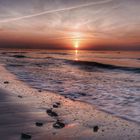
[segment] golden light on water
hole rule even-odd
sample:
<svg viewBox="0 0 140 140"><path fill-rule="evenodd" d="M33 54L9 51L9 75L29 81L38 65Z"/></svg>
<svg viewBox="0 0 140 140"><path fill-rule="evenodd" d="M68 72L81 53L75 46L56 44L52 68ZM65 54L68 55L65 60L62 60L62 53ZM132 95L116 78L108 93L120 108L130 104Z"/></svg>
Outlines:
<svg viewBox="0 0 140 140"><path fill-rule="evenodd" d="M76 48L75 53L75 60L78 61L78 50Z"/></svg>
<svg viewBox="0 0 140 140"><path fill-rule="evenodd" d="M75 60L78 61L78 51L80 40L79 41L78 39L74 41L75 54Z"/></svg>
<svg viewBox="0 0 140 140"><path fill-rule="evenodd" d="M75 54L78 55L78 50L75 50Z"/></svg>

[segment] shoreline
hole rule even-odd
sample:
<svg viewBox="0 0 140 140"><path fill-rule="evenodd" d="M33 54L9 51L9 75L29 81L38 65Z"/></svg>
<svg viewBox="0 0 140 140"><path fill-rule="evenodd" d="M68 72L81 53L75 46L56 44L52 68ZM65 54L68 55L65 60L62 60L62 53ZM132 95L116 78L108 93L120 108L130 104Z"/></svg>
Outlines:
<svg viewBox="0 0 140 140"><path fill-rule="evenodd" d="M13 134L6 132L2 134L7 136L14 135L14 139L19 139L21 134L24 133L26 129L28 130L34 140L44 140L47 138L55 140L60 139L81 139L79 140L91 139L105 140L111 138L115 140L121 139L126 140L130 139L137 140L140 136L140 125L130 121L125 120L107 113L100 110L96 109L96 107L87 103L80 101L74 101L57 94L49 92L44 91L40 92L36 89L31 88L25 83L18 80L16 76L7 71L4 67L4 65L0 65L1 76L0 83L0 91L3 92L6 90L7 92L8 103L16 103L21 106L25 107L27 111L27 115L25 115L27 119L21 117L21 124L16 122L16 117L15 122L13 121L14 125L13 127L10 128L14 130L14 126L18 124L19 125L16 129ZM56 123L57 119L63 120L65 127L61 129L57 129L51 126ZM51 117L46 113L46 109L51 109L58 114L58 118ZM44 123L42 127L38 127L33 124L38 120L40 120ZM53 103L60 102L60 107L56 108L53 108ZM26 126L24 132L22 130L23 124L27 124L31 124ZM99 129L98 132L94 132L93 130L96 125ZM10 112L5 112L5 117L7 118ZM1 102L2 107L7 101L5 102ZM9 127L9 124L7 124L3 127ZM4 84L4 81L8 81L8 83ZM18 127L22 129L19 132ZM30 118L28 121L28 117ZM19 108L20 111L20 106Z"/></svg>
<svg viewBox="0 0 140 140"><path fill-rule="evenodd" d="M18 79L18 78L15 74L11 72L7 69L5 68L8 72L15 76L17 79L23 83L24 83L29 86L29 87L39 91L40 90L47 93L54 94L54 95L66 98L69 100L76 101L74 102L79 102L83 103L88 104L94 107L98 110L102 112L104 112L108 114L112 114L110 115L117 117L121 119L125 119L124 120L132 122L140 125L140 121L133 119L127 117L122 115L118 115L115 113L108 110L107 110L100 108L94 104L93 103L82 100L70 98L64 95L62 95L56 92L54 92L47 90L42 90L38 88L32 87L32 85L28 85L28 81L27 84L24 80Z"/></svg>

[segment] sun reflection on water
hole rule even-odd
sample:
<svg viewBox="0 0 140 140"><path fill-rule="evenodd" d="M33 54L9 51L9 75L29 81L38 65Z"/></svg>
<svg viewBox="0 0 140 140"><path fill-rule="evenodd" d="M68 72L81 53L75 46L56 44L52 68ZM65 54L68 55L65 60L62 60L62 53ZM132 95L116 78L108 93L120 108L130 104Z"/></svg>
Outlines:
<svg viewBox="0 0 140 140"><path fill-rule="evenodd" d="M80 60L78 58L78 50L76 48L75 53L75 61L76 61Z"/></svg>

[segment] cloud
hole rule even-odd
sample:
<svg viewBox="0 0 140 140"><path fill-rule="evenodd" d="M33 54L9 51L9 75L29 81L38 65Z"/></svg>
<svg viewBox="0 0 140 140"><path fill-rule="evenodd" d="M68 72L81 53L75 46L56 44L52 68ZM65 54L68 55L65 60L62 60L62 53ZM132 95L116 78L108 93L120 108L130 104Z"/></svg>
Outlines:
<svg viewBox="0 0 140 140"><path fill-rule="evenodd" d="M82 8L95 5L107 3L113 1L111 0L102 0L104 1L92 2L88 3L74 6L70 7L69 7L58 9L51 10L47 11L49 10L41 12L29 15L27 15L19 17L13 18L2 20L0 20L0 23L4 23L8 22L17 21L19 20L31 18L43 15L48 14L59 12L65 11L72 10L80 8Z"/></svg>
<svg viewBox="0 0 140 140"><path fill-rule="evenodd" d="M5 0L0 0L0 29L1 35L3 31L9 32L16 32L20 34L21 32L42 35L49 39L54 39L61 40L75 37L72 34L76 32L81 33L83 38L89 38L90 40L99 39L106 39L110 40L114 39L119 40L124 40L124 43L128 39L134 43L139 41L140 32L139 28L140 22L140 15L139 17L140 10L139 6L140 2L139 0L98 0L40 0L30 0L26 1L12 0L13 1Z"/></svg>

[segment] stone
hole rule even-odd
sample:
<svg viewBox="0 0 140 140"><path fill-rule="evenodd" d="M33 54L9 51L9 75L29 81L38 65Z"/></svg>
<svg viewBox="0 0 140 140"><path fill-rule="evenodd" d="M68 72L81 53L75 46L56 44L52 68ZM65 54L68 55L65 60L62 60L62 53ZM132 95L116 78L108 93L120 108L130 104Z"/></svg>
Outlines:
<svg viewBox="0 0 140 140"><path fill-rule="evenodd" d="M94 132L97 132L99 128L98 126L94 126L93 129Z"/></svg>
<svg viewBox="0 0 140 140"><path fill-rule="evenodd" d="M43 124L42 122L36 122L36 126L40 127L44 125Z"/></svg>
<svg viewBox="0 0 140 140"><path fill-rule="evenodd" d="M52 111L52 109L49 109L46 111L49 116L53 117L57 117L59 115L57 113Z"/></svg>
<svg viewBox="0 0 140 140"><path fill-rule="evenodd" d="M59 104L61 103L57 102L53 104L53 108L57 108L61 105Z"/></svg>
<svg viewBox="0 0 140 140"><path fill-rule="evenodd" d="M4 81L4 84L9 84L9 81Z"/></svg>
<svg viewBox="0 0 140 140"><path fill-rule="evenodd" d="M22 133L21 136L22 139L31 139L32 137L32 136L26 133Z"/></svg>
<svg viewBox="0 0 140 140"><path fill-rule="evenodd" d="M61 129L65 127L65 124L63 122L58 121L52 125L54 126L53 127L57 129Z"/></svg>
<svg viewBox="0 0 140 140"><path fill-rule="evenodd" d="M18 95L19 98L24 98L20 95Z"/></svg>

